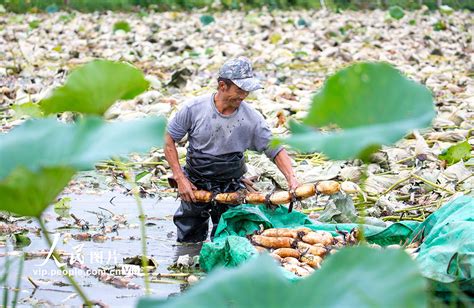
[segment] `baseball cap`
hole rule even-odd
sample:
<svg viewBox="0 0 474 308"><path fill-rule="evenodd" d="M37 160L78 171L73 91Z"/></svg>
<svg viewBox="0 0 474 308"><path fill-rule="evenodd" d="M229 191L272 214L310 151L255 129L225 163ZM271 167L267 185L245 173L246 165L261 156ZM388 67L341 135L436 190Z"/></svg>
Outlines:
<svg viewBox="0 0 474 308"><path fill-rule="evenodd" d="M219 77L229 79L236 85L243 90L249 92L257 90L263 88L259 80L254 77L253 71L251 63L249 59L245 57L237 57L239 58L234 58L227 61L223 64L219 71Z"/></svg>

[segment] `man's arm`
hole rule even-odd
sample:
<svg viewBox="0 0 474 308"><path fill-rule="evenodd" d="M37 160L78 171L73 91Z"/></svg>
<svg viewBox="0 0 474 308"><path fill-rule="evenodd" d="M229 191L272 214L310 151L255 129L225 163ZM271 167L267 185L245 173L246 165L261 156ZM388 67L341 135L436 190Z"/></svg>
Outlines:
<svg viewBox="0 0 474 308"><path fill-rule="evenodd" d="M197 189L186 177L181 168L176 147L175 142L169 133L166 133L165 140L165 144L164 151L165 157L169 164L172 171L174 177L178 185L178 189L179 195L181 199L187 202L196 202L193 191Z"/></svg>
<svg viewBox="0 0 474 308"><path fill-rule="evenodd" d="M285 149L281 149L275 157L274 162L285 177L288 183L288 184L290 191L294 190L295 189L299 186L299 183L294 172L291 164L291 160L286 150Z"/></svg>
<svg viewBox="0 0 474 308"><path fill-rule="evenodd" d="M267 157L273 160L273 161L284 175L288 183L289 189L292 190L296 189L299 185L295 175L291 164L291 160L287 152L284 148L273 148L269 147L269 143L272 137L271 131L268 125L265 121L262 115L257 113L256 120L260 122L257 124L253 139L253 146L250 148L260 152L264 151Z"/></svg>

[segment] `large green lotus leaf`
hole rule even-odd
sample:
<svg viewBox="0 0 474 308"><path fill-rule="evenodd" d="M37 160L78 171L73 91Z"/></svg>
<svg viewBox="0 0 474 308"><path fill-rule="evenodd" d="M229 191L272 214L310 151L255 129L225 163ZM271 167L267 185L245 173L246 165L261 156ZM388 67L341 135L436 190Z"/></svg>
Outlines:
<svg viewBox="0 0 474 308"><path fill-rule="evenodd" d="M58 88L53 91L52 95L40 102L41 107L46 114L68 111L72 111L89 114L101 115L114 103L120 99L131 99L148 89L149 83L144 77L143 73L138 69L126 63L108 61L106 60L95 60L73 71L68 78L65 85Z"/></svg>
<svg viewBox="0 0 474 308"><path fill-rule="evenodd" d="M17 167L5 178L0 181L0 210L7 211L23 216L30 216L39 217L45 208L54 201L57 196L69 182L75 172L74 168L66 167L60 167L42 168L34 172L22 167Z"/></svg>
<svg viewBox="0 0 474 308"><path fill-rule="evenodd" d="M406 253L400 250L376 250L365 247L346 248L329 257L320 269L307 278L292 283L282 274L281 270L269 256L264 255L254 259L236 269L224 269L218 270L201 282L182 295L165 301L145 298L138 303L138 307L144 308L153 307L285 307L293 308L298 307L426 307L427 303L426 282L419 272L415 263Z"/></svg>
<svg viewBox="0 0 474 308"><path fill-rule="evenodd" d="M392 144L414 129L428 126L435 114L432 95L426 87L406 78L397 70L385 63L359 63L339 71L328 79L319 93L314 96L311 107L303 125L294 123L289 123L292 134L288 139L274 139L273 144L287 143L296 149L305 152L321 151L331 158L336 159L348 159L365 156L382 145ZM314 129L323 126L336 128L327 132L321 132Z"/></svg>
<svg viewBox="0 0 474 308"><path fill-rule="evenodd" d="M18 166L24 167L34 172L46 167L67 166L79 170L85 170L92 169L95 163L99 160L108 158L112 156L149 150L153 146L161 146L164 140L166 119L157 117L147 118L133 121L108 123L97 117L86 117L75 124L65 124L57 121L55 117L29 120L22 125L13 129L8 133L0 136L0 179L4 178Z"/></svg>

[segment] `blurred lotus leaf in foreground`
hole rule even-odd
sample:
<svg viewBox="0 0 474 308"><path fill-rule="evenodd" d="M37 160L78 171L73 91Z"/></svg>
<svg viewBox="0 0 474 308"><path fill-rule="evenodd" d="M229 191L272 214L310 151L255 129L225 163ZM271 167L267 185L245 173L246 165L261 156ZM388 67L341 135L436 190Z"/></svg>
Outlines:
<svg viewBox="0 0 474 308"><path fill-rule="evenodd" d="M6 134L0 136L0 202L0 209L26 216L40 216L42 211L48 206L67 184L77 170L85 170L92 169L97 161L108 158L114 155L126 154L132 151L147 151L153 146L159 146L163 143L166 119L157 117L125 122L107 123L98 117L87 117L74 124L66 124L58 122L56 118L51 118L30 120Z"/></svg>
<svg viewBox="0 0 474 308"><path fill-rule="evenodd" d="M344 69L329 77L320 91L314 96L311 107L307 116L301 124L294 121L290 121L291 136L287 138L275 138L273 145L285 143L302 152L322 152L332 159L351 159L357 157L365 159L382 145L392 144L414 129L429 126L435 114L433 99L430 91L424 86L407 78L389 64L383 63L358 63ZM328 128L323 133L318 128Z"/></svg>
<svg viewBox="0 0 474 308"><path fill-rule="evenodd" d="M426 282L417 268L415 262L402 250L389 249L380 251L366 247L354 247L344 249L329 257L323 267L307 278L292 282L282 274L282 269L276 265L273 259L267 255L262 255L235 269L223 269L213 272L204 280L179 297L174 297L167 300L157 300L143 297L138 304L138 308L159 307L286 307L292 308L297 307L426 307L427 303Z"/></svg>

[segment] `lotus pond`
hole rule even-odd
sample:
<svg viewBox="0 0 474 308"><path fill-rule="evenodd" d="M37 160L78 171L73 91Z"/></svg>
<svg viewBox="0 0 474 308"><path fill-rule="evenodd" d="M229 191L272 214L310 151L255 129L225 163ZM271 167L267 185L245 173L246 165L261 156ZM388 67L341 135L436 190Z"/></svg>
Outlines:
<svg viewBox="0 0 474 308"><path fill-rule="evenodd" d="M99 300L111 306L133 306L140 296L144 294L142 277L104 282L93 276L100 268L109 269L124 263L124 258L140 255L141 247L138 226L139 221L137 207L133 197L110 193L101 195L83 194L85 195L71 194L62 198L70 198L70 209L49 208L44 215L53 240L58 235L57 249L73 255L78 259L83 258L84 263L92 270L89 276L86 271L69 267L76 279L91 299ZM23 235L32 241L24 239L14 247L11 242L2 251L1 263L5 264L6 259L4 251L22 250L30 256L25 260L18 298L18 305L54 305L77 306L83 303L59 271L54 262L43 263L47 256L43 253L50 250L44 239L36 232L38 225L32 220L20 220L15 224L15 228L31 230ZM157 264L155 273L170 273L168 267L177 261L178 257L184 255L199 255L200 245L181 245L175 242L176 230L171 217L179 203L170 197L162 200L149 198L143 200L143 207L146 212L147 242L149 255ZM170 277L152 280L151 288L154 295L165 298L171 294L178 293L188 286L186 272L182 277ZM9 257L12 262L7 284L14 287L19 267L18 258ZM108 230L119 222L120 227L114 232L107 233L104 238L89 239L86 234L92 235L100 233L100 227L105 226ZM84 230L76 224L71 215L90 225L88 230ZM122 274L135 274L132 266ZM116 275L121 279L125 275Z"/></svg>

